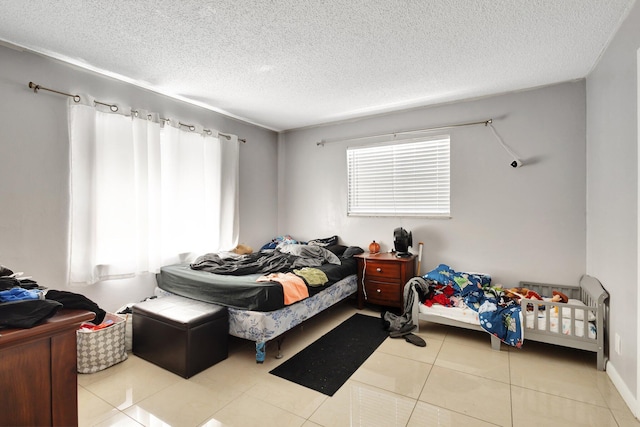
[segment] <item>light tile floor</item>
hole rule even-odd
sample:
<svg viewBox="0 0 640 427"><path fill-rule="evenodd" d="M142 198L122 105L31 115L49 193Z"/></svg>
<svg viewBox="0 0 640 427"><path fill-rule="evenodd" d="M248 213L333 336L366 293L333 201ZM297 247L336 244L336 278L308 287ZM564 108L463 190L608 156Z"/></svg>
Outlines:
<svg viewBox="0 0 640 427"><path fill-rule="evenodd" d="M125 362L94 374L79 374L79 426L278 426L383 426L640 426L605 373L596 370L595 354L529 342L520 350L503 347L500 353L491 349L489 337L483 332L469 331L422 322L419 334L427 341L427 348L417 347L401 339L387 339L334 396L330 397L271 375L269 371L357 312L379 317L375 309L356 310L350 300L328 310L288 333L283 345L284 359L275 359L275 344L268 344L266 363L256 364L253 343L231 337L229 358L187 380L132 355Z"/></svg>

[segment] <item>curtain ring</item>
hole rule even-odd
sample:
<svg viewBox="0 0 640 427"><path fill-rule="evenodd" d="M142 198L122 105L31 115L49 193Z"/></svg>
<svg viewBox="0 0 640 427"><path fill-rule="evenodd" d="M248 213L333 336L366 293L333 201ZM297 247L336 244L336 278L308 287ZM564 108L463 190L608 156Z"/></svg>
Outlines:
<svg viewBox="0 0 640 427"><path fill-rule="evenodd" d="M116 112L119 110L118 106L114 104L113 104L109 106L110 110L115 113Z"/></svg>
<svg viewBox="0 0 640 427"><path fill-rule="evenodd" d="M186 127L190 131L195 131L195 127L196 126L187 124L180 122L177 123L179 124L177 125Z"/></svg>
<svg viewBox="0 0 640 427"><path fill-rule="evenodd" d="M74 95L73 98L74 102L79 103L81 101L81 97L78 95Z"/></svg>

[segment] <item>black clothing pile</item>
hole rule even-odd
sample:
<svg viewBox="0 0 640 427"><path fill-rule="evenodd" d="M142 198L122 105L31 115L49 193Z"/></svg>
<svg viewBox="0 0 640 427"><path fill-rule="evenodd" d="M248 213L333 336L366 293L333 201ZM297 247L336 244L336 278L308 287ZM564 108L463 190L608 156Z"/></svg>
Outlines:
<svg viewBox="0 0 640 427"><path fill-rule="evenodd" d="M29 279L21 279L8 268L0 264L0 291L15 288L42 290L42 298L4 302L0 303L0 328L30 328L51 317L61 308L76 309L82 309L94 312L96 316L93 322L97 324L102 322L106 314L96 303L82 295L64 291L50 290L40 286L36 281Z"/></svg>

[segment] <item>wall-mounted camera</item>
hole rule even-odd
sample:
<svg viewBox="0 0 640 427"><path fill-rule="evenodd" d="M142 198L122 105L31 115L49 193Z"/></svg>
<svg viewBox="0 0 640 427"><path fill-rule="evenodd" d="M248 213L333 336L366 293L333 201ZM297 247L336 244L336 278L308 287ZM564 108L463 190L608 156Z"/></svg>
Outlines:
<svg viewBox="0 0 640 427"><path fill-rule="evenodd" d="M518 168L522 166L523 164L523 162L522 161L518 159L514 159L510 164L510 166L514 168Z"/></svg>
<svg viewBox="0 0 640 427"><path fill-rule="evenodd" d="M489 120L486 124L491 130L499 143L502 147L513 159L513 160L509 165L514 168L519 168L523 166L523 162L518 158L517 154L506 145L502 138L497 132L491 122Z"/></svg>

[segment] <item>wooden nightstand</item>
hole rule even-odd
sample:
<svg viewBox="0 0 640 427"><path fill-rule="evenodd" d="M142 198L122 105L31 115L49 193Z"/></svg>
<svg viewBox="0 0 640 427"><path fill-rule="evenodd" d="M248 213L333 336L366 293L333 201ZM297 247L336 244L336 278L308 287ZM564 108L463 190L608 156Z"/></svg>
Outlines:
<svg viewBox="0 0 640 427"><path fill-rule="evenodd" d="M415 276L415 255L405 258L399 258L391 253L380 253L376 254L364 253L355 256L358 262L358 308L362 309L365 301L378 305L403 308L403 296L404 286L409 279Z"/></svg>

